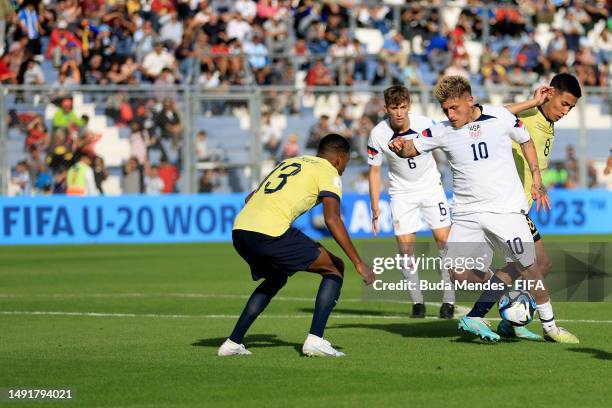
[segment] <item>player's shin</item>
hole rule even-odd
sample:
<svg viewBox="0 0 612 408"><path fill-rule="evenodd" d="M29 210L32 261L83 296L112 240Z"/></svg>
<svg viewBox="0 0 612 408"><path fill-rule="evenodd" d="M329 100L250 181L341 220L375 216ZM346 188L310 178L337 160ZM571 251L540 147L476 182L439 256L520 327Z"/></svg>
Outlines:
<svg viewBox="0 0 612 408"><path fill-rule="evenodd" d="M238 344L242 343L244 336L249 328L259 315L267 306L271 300L285 284L287 281L287 276L275 276L277 277L265 279L255 290L247 302L239 318L229 339Z"/></svg>
<svg viewBox="0 0 612 408"><path fill-rule="evenodd" d="M337 275L331 274L327 275L323 275L316 298L311 327L309 333L322 338L327 321L340 295L341 288L343 283L343 278Z"/></svg>
<svg viewBox="0 0 612 408"><path fill-rule="evenodd" d="M520 274L516 268L511 263L502 269L497 271L489 280L491 284L489 289L482 292L482 293L467 316L470 317L484 317L501 297L505 293L510 289L509 286L516 278Z"/></svg>
<svg viewBox="0 0 612 408"><path fill-rule="evenodd" d="M419 280L418 269L416 265L411 262L406 268L401 270L402 274L404 278L408 283L409 293L413 304L423 304L423 296L419 286L420 285Z"/></svg>
<svg viewBox="0 0 612 408"><path fill-rule="evenodd" d="M444 303L455 304L455 291L453 287L448 269L444 268L441 268L441 276L444 283L443 302Z"/></svg>

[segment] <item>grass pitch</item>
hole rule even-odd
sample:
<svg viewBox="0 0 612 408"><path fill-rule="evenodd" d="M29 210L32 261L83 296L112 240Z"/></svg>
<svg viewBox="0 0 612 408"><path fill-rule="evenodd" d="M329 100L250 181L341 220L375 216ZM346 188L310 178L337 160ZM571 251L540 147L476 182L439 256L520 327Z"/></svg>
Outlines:
<svg viewBox="0 0 612 408"><path fill-rule="evenodd" d="M300 356L301 345L307 335L319 277L306 273L294 275L244 339L253 356L221 359L215 356L216 349L228 335L247 298L257 284L251 281L247 267L229 244L200 244L196 245L0 247L0 388L74 388L74 401L36 403L0 403L9 406L131 407L252 406L392 406L489 407L525 405L560 407L608 407L612 393L611 365L612 303L555 303L555 314L564 326L579 336L582 344L574 345L510 341L489 345L466 341L458 336L455 321L436 320L437 306L428 305L429 320L408 319L410 304L361 301L360 280L353 270L348 270L340 300L330 320L325 335L348 356L340 359L311 359ZM324 244L340 255L336 245L328 241ZM530 328L540 332L537 320Z"/></svg>

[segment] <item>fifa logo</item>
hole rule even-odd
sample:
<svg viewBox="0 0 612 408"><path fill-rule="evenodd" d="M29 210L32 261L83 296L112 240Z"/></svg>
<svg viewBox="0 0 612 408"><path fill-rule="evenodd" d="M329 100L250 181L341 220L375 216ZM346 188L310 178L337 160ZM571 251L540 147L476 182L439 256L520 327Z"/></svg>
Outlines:
<svg viewBox="0 0 612 408"><path fill-rule="evenodd" d="M481 131L480 124L473 124L469 125L469 136L473 139L478 139L481 135Z"/></svg>

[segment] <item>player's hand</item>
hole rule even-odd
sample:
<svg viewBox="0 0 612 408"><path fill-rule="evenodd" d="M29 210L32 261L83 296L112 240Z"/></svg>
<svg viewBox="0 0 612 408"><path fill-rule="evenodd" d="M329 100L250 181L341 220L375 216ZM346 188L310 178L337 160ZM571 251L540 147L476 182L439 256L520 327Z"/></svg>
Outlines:
<svg viewBox="0 0 612 408"><path fill-rule="evenodd" d="M553 88L549 86L541 86L536 89L534 93L533 100L534 102L536 107L540 106L546 102L549 98L551 95Z"/></svg>
<svg viewBox="0 0 612 408"><path fill-rule="evenodd" d="M541 184L536 184L532 184L531 193L532 199L536 200L536 211L540 211L541 208L545 213L552 208L552 206L545 187Z"/></svg>
<svg viewBox="0 0 612 408"><path fill-rule="evenodd" d="M372 209L372 229L374 236L377 236L378 230L378 226L379 210L377 209Z"/></svg>
<svg viewBox="0 0 612 408"><path fill-rule="evenodd" d="M403 154L403 149L406 142L404 139L400 138L395 138L397 139L392 140L388 145L391 151L398 155L398 156L403 158L407 158L408 156Z"/></svg>
<svg viewBox="0 0 612 408"><path fill-rule="evenodd" d="M363 280L366 285L370 285L374 282L374 278L375 276L371 267L362 262L361 262L357 264L356 263L355 267L358 273L362 276Z"/></svg>

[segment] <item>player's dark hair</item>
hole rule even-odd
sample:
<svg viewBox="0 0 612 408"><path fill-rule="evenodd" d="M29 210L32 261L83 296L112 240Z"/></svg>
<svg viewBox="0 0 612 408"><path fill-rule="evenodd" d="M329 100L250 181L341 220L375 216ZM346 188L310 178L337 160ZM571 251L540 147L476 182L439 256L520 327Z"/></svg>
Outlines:
<svg viewBox="0 0 612 408"><path fill-rule="evenodd" d="M403 86L399 85L395 85L388 88L384 91L384 95L385 105L388 107L398 105L405 103L410 104L411 100L409 90Z"/></svg>
<svg viewBox="0 0 612 408"><path fill-rule="evenodd" d="M322 138L319 144L317 153L318 155L337 154L349 154L350 149L350 145L348 141L342 136L338 134L328 134Z"/></svg>
<svg viewBox="0 0 612 408"><path fill-rule="evenodd" d="M577 79L572 75L567 73L561 73L554 76L550 82L550 86L554 88L558 91L562 93L567 92L579 99L582 95L581 88L579 83Z"/></svg>

